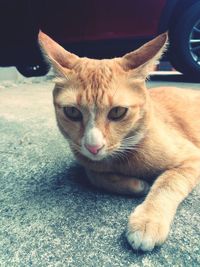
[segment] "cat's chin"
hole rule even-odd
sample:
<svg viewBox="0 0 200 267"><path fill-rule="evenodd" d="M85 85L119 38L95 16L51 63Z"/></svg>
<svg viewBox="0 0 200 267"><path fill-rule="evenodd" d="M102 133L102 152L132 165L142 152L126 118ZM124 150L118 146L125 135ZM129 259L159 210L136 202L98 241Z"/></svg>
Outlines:
<svg viewBox="0 0 200 267"><path fill-rule="evenodd" d="M108 153L107 152L104 148L100 151L98 152L100 153L94 154L90 153L87 149L84 148L86 147L82 147L82 148L79 152L83 157L87 159L92 161L97 162L101 161L108 157Z"/></svg>
<svg viewBox="0 0 200 267"><path fill-rule="evenodd" d="M109 156L105 153L102 153L94 155L89 153L88 151L88 154L85 150L84 152L80 152L81 156L83 156L85 158L94 162L98 162L103 160L107 158Z"/></svg>
<svg viewBox="0 0 200 267"><path fill-rule="evenodd" d="M96 162L104 160L106 157L106 155L82 155L87 158L89 158L87 159L94 161L98 161Z"/></svg>

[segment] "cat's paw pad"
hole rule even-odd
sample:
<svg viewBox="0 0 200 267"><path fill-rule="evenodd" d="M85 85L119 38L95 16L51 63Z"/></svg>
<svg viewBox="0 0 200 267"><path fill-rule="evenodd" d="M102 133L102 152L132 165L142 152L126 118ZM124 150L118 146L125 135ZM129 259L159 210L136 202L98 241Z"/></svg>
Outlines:
<svg viewBox="0 0 200 267"><path fill-rule="evenodd" d="M164 242L167 237L169 230L169 223L159 216L159 214L155 212L146 211L145 210L141 204L130 216L127 230L126 235L127 239L129 243L135 251L136 250L151 251L154 247L160 245Z"/></svg>

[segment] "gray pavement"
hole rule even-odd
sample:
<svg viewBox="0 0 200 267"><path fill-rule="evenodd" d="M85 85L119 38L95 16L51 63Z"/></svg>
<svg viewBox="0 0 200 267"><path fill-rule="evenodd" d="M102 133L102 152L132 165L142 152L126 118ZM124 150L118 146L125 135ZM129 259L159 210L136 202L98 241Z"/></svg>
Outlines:
<svg viewBox="0 0 200 267"><path fill-rule="evenodd" d="M200 266L200 187L198 186L182 204L179 208L167 241L161 248L157 248L152 252L148 253L134 252L128 244L124 234L128 216L133 208L137 206L144 199L136 199L109 194L94 188L87 181L83 169L76 164L66 142L58 131L55 120L52 102L52 91L53 85L50 81L42 79L25 80L12 83L0 82L0 267L18 266L22 267L33 266L37 267L50 266L94 267L135 266L180 266L195 267ZM200 89L200 84L192 84L172 82L173 77L157 77L148 85L173 85Z"/></svg>

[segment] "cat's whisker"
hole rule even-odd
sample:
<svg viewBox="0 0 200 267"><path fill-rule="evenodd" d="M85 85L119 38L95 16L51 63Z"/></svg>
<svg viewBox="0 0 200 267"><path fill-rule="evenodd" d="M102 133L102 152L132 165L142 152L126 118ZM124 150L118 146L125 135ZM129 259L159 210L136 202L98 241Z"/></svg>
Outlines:
<svg viewBox="0 0 200 267"><path fill-rule="evenodd" d="M69 141L69 143L71 147L72 149L73 147L74 152L78 153L76 154L80 153L81 149L81 146L75 143Z"/></svg>
<svg viewBox="0 0 200 267"><path fill-rule="evenodd" d="M125 156L122 152L116 151L114 152L110 155L110 156L115 159L118 159L120 161L124 161L125 157Z"/></svg>
<svg viewBox="0 0 200 267"><path fill-rule="evenodd" d="M113 151L111 155L116 158L117 156L123 159L123 160L126 159L127 159L127 155L125 150L123 149L117 148L119 149L115 149L117 150Z"/></svg>

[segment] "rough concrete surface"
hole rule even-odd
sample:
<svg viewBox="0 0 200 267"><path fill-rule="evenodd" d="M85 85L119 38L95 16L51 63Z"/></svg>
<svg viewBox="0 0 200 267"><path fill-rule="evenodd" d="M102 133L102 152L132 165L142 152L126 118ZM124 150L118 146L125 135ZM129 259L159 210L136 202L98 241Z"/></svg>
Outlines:
<svg viewBox="0 0 200 267"><path fill-rule="evenodd" d="M52 102L52 93L53 83L46 79L36 79L24 79L17 82L0 81L0 267L18 266L25 267L29 266L42 267L48 266L95 267L107 267L122 266L126 267L147 266L180 266L195 267L200 266L200 187L198 186L180 206L171 229L169 237L164 245L150 253L134 252L128 244L124 234L128 216L133 208L144 200L110 194L96 189L87 182L83 169L76 164L66 142L57 129ZM156 78L152 85L171 85L170 78L166 83L165 78ZM199 84L176 83L177 86L200 88Z"/></svg>

